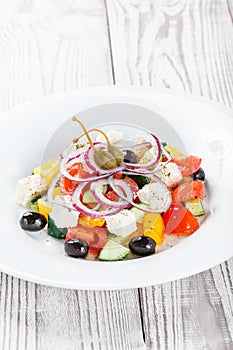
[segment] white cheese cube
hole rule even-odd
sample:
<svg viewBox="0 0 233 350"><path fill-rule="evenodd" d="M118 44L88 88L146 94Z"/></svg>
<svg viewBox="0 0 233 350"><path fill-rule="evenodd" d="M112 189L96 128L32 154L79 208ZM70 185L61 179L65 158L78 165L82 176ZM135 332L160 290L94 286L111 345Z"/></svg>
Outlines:
<svg viewBox="0 0 233 350"><path fill-rule="evenodd" d="M180 170L176 164L171 162L165 166L158 172L156 174L168 187L172 188L177 186L182 179L182 175Z"/></svg>
<svg viewBox="0 0 233 350"><path fill-rule="evenodd" d="M150 206L151 209L159 210L159 211L163 212L167 205L170 200L170 194L168 190L166 190L162 184L158 183L152 183L145 185L143 188L138 191L138 196L141 202L142 202Z"/></svg>
<svg viewBox="0 0 233 350"><path fill-rule="evenodd" d="M69 227L77 226L79 217L79 212L75 210L74 209L71 203L71 196L66 195L68 196L57 196L56 198L56 202L60 204L53 204L53 208L51 213L50 215L53 220L54 220L55 224L58 228L62 228ZM73 209L68 209L71 208Z"/></svg>
<svg viewBox="0 0 233 350"><path fill-rule="evenodd" d="M105 134L108 136L109 140L111 143L115 143L123 139L123 133L115 130L110 130ZM106 143L106 139L105 138L102 134L99 133L96 138L97 143L98 142L101 142Z"/></svg>
<svg viewBox="0 0 233 350"><path fill-rule="evenodd" d="M47 189L46 185L43 179L41 178L39 174L34 174L22 179L17 182L16 193L15 195L17 203L25 207L29 206L30 202L37 197L39 197L44 194L46 193Z"/></svg>
<svg viewBox="0 0 233 350"><path fill-rule="evenodd" d="M136 219L134 213L126 209L125 209L120 212L111 216L105 217L108 231L114 234L119 235L125 237L132 233L133 232L137 229L136 223Z"/></svg>

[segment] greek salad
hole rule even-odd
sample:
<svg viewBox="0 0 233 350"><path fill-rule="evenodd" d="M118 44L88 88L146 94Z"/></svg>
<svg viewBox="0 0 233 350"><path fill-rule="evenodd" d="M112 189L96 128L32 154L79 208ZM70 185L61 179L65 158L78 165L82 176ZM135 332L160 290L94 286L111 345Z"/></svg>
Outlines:
<svg viewBox="0 0 233 350"><path fill-rule="evenodd" d="M184 154L173 146L161 141L155 134L146 131L141 134L128 137L124 136L124 127L120 130L87 129L79 119L73 116L74 126L81 130L79 136L73 140L72 144L60 155L60 159L51 159L41 166L34 169L32 174L18 181L16 191L16 203L27 209L19 221L20 225L23 230L35 232L45 230L52 238L64 241L64 254L74 258L83 258L89 260L116 261L148 256L167 248L171 242L193 234L199 227L206 215L205 202L205 173L201 166L202 159L197 156Z"/></svg>

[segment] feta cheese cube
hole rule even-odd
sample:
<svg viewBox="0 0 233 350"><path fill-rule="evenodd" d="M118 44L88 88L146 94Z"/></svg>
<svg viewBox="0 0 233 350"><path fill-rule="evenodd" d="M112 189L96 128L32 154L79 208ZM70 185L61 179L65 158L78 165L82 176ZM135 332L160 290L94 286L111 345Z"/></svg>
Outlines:
<svg viewBox="0 0 233 350"><path fill-rule="evenodd" d="M53 204L53 206L52 211L50 215L53 220L58 228L72 227L77 225L78 224L79 212L75 210L73 210L73 205L72 207L71 200L71 196L66 195L68 196L57 196L56 198L56 202L60 204ZM70 207L71 209L61 206L64 205Z"/></svg>
<svg viewBox="0 0 233 350"><path fill-rule="evenodd" d="M132 233L133 232L137 229L136 223L136 219L134 213L126 209L125 209L120 212L111 216L105 217L108 231L114 234L119 235L125 237Z"/></svg>
<svg viewBox="0 0 233 350"><path fill-rule="evenodd" d="M151 209L159 210L159 211L163 212L167 205L170 200L170 193L166 190L162 184L158 183L152 183L145 185L143 188L138 191L138 196L140 200L140 201L150 206Z"/></svg>
<svg viewBox="0 0 233 350"><path fill-rule="evenodd" d="M166 165L158 172L156 174L168 187L172 188L177 186L182 179L182 175L181 172L176 164L171 162Z"/></svg>
<svg viewBox="0 0 233 350"><path fill-rule="evenodd" d="M17 184L15 198L16 196L16 202L21 205L25 207L29 206L30 202L37 197L39 197L46 193L47 189L47 187L44 180L41 178L39 174L35 174L19 180Z"/></svg>
<svg viewBox="0 0 233 350"><path fill-rule="evenodd" d="M109 140L111 143L115 143L123 139L123 133L115 130L110 130L105 134L108 136ZM105 138L102 134L99 133L96 138L97 143L98 142L101 142L106 143L106 139Z"/></svg>

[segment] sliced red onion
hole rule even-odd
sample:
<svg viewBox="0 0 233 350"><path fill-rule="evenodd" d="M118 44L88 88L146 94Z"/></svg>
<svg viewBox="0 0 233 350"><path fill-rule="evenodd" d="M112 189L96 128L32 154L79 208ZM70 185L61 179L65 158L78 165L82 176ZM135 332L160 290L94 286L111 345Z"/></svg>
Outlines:
<svg viewBox="0 0 233 350"><path fill-rule="evenodd" d="M157 146L158 151L157 151L158 153L156 158L145 164L141 164L137 163L138 164L129 163L125 163L127 167L127 168L138 169L149 169L155 167L156 164L158 163L161 156L161 147L158 137L153 134L150 135L154 138L154 139Z"/></svg>
<svg viewBox="0 0 233 350"><path fill-rule="evenodd" d="M137 208L146 212L155 213L159 213L167 211L171 205L172 201L172 198L171 193L167 186L156 176L152 174L153 175L148 174L148 178L149 177L156 182L161 184L162 185L164 189L166 194L168 195L168 199L165 207L159 210L146 208L145 206L145 208L133 202L133 200L128 200L128 198L118 191L117 186L114 185L113 177L111 177L109 178L109 182L112 188L116 193L116 194L124 200L127 201L133 206ZM132 173L128 172L124 172L128 175L135 175L135 173L133 171Z"/></svg>
<svg viewBox="0 0 233 350"><path fill-rule="evenodd" d="M80 197L82 193L82 192L86 189L84 188L90 184L84 183L80 183L76 188L72 196L72 203L75 209L81 213L88 216L95 218L103 217L105 216L109 216L117 213L121 211L123 209L119 208L112 208L108 210L102 211L95 211L94 209L90 209L85 206L81 201Z"/></svg>
<svg viewBox="0 0 233 350"><path fill-rule="evenodd" d="M74 158L66 163L67 164L64 164L61 162L62 163L60 167L61 167L67 171L70 172L68 171L74 164L81 163L82 163L83 170L89 173L90 175L95 176L97 175L95 171L94 173L93 170L88 167L83 157L80 159ZM77 179L79 178L77 177L76 177Z"/></svg>
<svg viewBox="0 0 233 350"><path fill-rule="evenodd" d="M78 182L90 182L95 181L100 179L105 178L109 176L109 173L100 175L91 176L87 178L82 178L75 176L70 175L70 174L67 169L72 163L73 162L74 164L76 160L72 160L70 163L66 164L62 163L60 164L60 168L61 174L65 176L67 178L73 181ZM110 174L113 174L117 171L113 171L116 169L113 169Z"/></svg>
<svg viewBox="0 0 233 350"><path fill-rule="evenodd" d="M89 150L90 146L85 146L79 149L75 150L74 150L71 152L67 154L62 159L61 163L65 164L71 161L71 160L79 158L80 156L84 156L87 152Z"/></svg>
<svg viewBox="0 0 233 350"><path fill-rule="evenodd" d="M120 149L123 151L134 149L141 147L148 147L153 145L149 142L142 142L144 143L139 143L127 146L119 146L119 150Z"/></svg>
<svg viewBox="0 0 233 350"><path fill-rule="evenodd" d="M103 205L110 208L120 208L122 209L128 206L128 201L125 201L121 199L118 201L112 201L105 197L103 193L102 192L102 187L109 184L109 180L108 179L104 179L98 181L91 184L90 188L93 195L96 200ZM124 191L128 199L132 198L133 195L131 189L130 192L128 187L127 189L127 184L121 180L115 179L114 180L114 184L123 188L122 194L124 195Z"/></svg>
<svg viewBox="0 0 233 350"><path fill-rule="evenodd" d="M113 169L107 170L103 169L98 166L94 160L93 155L93 150L91 149L89 149L85 156L85 160L89 168L93 170L94 171L96 171L101 174L105 174L110 175L116 172L120 172L121 171L125 168L124 164ZM106 144L100 143L95 146L96 149L101 149L106 150Z"/></svg>
<svg viewBox="0 0 233 350"><path fill-rule="evenodd" d="M146 175L144 176L155 174L164 168L172 159L172 157L169 152L168 152L163 148L165 147L161 147L162 151L162 152L167 158L168 159L164 162L160 162L155 168L150 170L132 169L127 169L124 171L128 171L134 173L136 175Z"/></svg>

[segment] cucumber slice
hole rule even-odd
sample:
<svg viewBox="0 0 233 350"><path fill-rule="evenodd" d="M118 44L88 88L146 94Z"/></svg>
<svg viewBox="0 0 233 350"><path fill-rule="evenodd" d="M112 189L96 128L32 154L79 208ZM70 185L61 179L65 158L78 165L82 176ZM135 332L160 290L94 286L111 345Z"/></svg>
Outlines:
<svg viewBox="0 0 233 350"><path fill-rule="evenodd" d="M134 213L136 220L137 223L143 223L143 218L145 214L145 212L144 211L139 209L135 207L133 207L129 210L132 211ZM145 208L149 206L143 203L141 203L137 205L141 206L139 207Z"/></svg>
<svg viewBox="0 0 233 350"><path fill-rule="evenodd" d="M82 202L85 203L92 203L97 202L92 193L90 190L87 190L83 195Z"/></svg>
<svg viewBox="0 0 233 350"><path fill-rule="evenodd" d="M104 261L116 261L121 260L127 256L129 254L130 250L127 248L123 246L112 240L108 240L108 241L104 247L101 251L99 255L98 259Z"/></svg>
<svg viewBox="0 0 233 350"><path fill-rule="evenodd" d="M114 235L116 234L109 233L108 236L109 239L121 245L125 238L124 236Z"/></svg>
<svg viewBox="0 0 233 350"><path fill-rule="evenodd" d="M185 207L190 211L191 211L194 216L201 216L205 215L205 211L201 200L199 199L194 199L184 203Z"/></svg>

